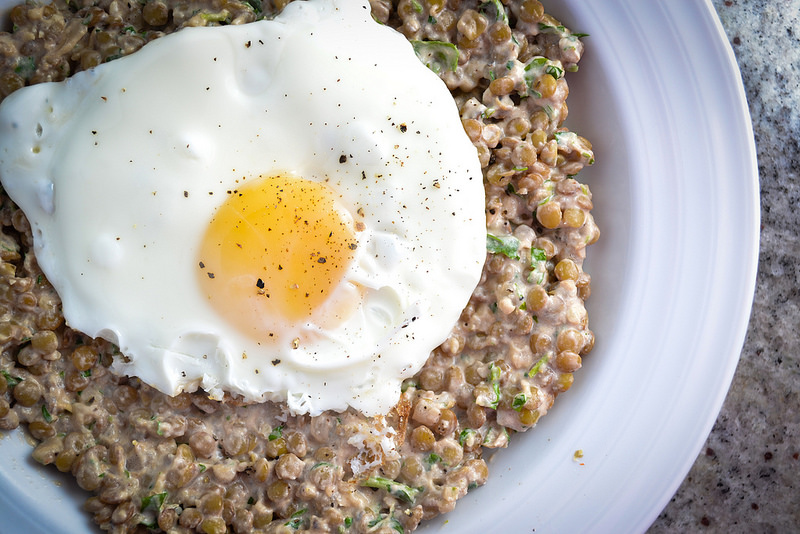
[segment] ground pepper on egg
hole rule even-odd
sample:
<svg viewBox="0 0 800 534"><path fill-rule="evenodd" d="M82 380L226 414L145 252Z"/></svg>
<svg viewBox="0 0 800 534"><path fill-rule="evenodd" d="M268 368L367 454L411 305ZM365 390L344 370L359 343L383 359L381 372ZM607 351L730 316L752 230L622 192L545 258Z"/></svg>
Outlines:
<svg viewBox="0 0 800 534"><path fill-rule="evenodd" d="M590 294L590 276L582 270L586 247L600 237L591 215L592 193L575 176L594 160L589 142L563 129L569 72L576 69L583 48L579 39L546 13L538 0L495 2L429 0L371 1L375 18L398 29L414 43L437 43L427 52L458 103L464 128L478 151L485 176L488 254L483 279L447 340L433 352L423 370L406 382L399 404L385 417L371 420L355 412L291 417L273 403L250 405L230 396L215 402L199 392L168 397L135 379L116 376L107 370L118 350L108 342L88 338L64 326L58 296L40 271L33 255L31 229L21 211L2 193L0 200L0 309L0 429L11 430L23 424L38 443L32 455L39 462L73 474L79 486L91 494L84 507L102 529L119 533L144 529L180 532L411 531L424 519L452 510L458 498L485 482L490 472L482 456L484 448L506 447L515 432L529 429L551 408L556 396L568 390L594 342L583 302ZM157 0L143 5L104 1L94 6L77 3L25 4L11 10L12 32L0 35L0 43L12 51L0 60L0 92L5 95L26 84L58 79L138 49L144 42L185 26L249 22L283 7L284 2L174 2Z"/></svg>

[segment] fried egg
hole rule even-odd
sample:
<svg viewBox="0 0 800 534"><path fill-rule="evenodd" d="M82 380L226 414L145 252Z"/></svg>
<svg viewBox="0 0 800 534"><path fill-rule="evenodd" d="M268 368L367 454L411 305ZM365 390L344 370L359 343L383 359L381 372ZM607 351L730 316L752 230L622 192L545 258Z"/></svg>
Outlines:
<svg viewBox="0 0 800 534"><path fill-rule="evenodd" d="M137 52L61 82L27 87L9 96L0 107L0 173L5 189L31 221L37 262L62 299L65 319L70 327L117 344L121 353L112 364L113 372L135 376L170 396L200 388L219 400L227 391L250 402L281 401L295 414L355 408L370 416L387 412L398 400L402 380L419 370L433 349L445 340L479 280L485 256L484 192L477 153L462 129L456 105L444 84L418 60L405 37L372 21L367 1L314 0L292 3L277 18L240 26L188 28L150 43Z"/></svg>

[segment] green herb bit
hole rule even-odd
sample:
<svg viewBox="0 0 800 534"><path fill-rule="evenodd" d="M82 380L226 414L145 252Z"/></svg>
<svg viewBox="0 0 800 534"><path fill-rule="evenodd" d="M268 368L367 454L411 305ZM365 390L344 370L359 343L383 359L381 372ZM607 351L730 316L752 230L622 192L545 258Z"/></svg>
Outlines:
<svg viewBox="0 0 800 534"><path fill-rule="evenodd" d="M454 44L440 41L426 41L412 40L411 43L415 53L420 60L431 70L437 74L443 71L447 71L456 72L459 58L459 52L457 48Z"/></svg>
<svg viewBox="0 0 800 534"><path fill-rule="evenodd" d="M166 492L150 495L142 499L140 511L143 511L149 507L154 507L158 511L160 511L169 493Z"/></svg>
<svg viewBox="0 0 800 534"><path fill-rule="evenodd" d="M48 423L52 422L53 418L51 414L49 412L45 404L43 404L41 410L44 420Z"/></svg>
<svg viewBox="0 0 800 534"><path fill-rule="evenodd" d="M512 60L513 61L508 61L505 66L507 70L512 70L514 65L514 61Z"/></svg>
<svg viewBox="0 0 800 534"><path fill-rule="evenodd" d="M361 486L383 489L392 495L408 503L413 504L420 491L420 490L399 482L383 477L377 476L373 476L362 482Z"/></svg>
<svg viewBox="0 0 800 534"><path fill-rule="evenodd" d="M516 395L515 396L512 402L512 408L517 411L521 411L522 407L527 403L528 398L526 394L521 392Z"/></svg>
<svg viewBox="0 0 800 534"><path fill-rule="evenodd" d="M282 430L284 429L284 425L282 424L274 428L269 435L268 438L269 441L273 441L281 437L282 437Z"/></svg>
<svg viewBox="0 0 800 534"><path fill-rule="evenodd" d="M531 257L532 261L547 261L546 253L544 249L536 248L531 248Z"/></svg>
<svg viewBox="0 0 800 534"><path fill-rule="evenodd" d="M499 382L492 382L492 388L494 396L494 400L489 407L496 410L498 408L501 397L500 387Z"/></svg>
<svg viewBox="0 0 800 534"><path fill-rule="evenodd" d="M406 533L402 525L393 515L385 514L380 514L380 516L370 521L367 526L370 528L370 531L377 530L378 527L387 526L391 529L402 534Z"/></svg>
<svg viewBox="0 0 800 534"><path fill-rule="evenodd" d="M345 527L349 528L352 524L353 520L351 516L350 518L349 516L344 519L344 523Z"/></svg>
<svg viewBox="0 0 800 534"><path fill-rule="evenodd" d="M303 522L302 516L306 513L307 509L306 508L302 508L291 515L289 520L284 525L289 527L293 529L297 529L301 527Z"/></svg>
<svg viewBox="0 0 800 534"><path fill-rule="evenodd" d="M313 470L323 466L334 467L333 464L329 463L330 462L320 461L322 462L318 462L310 469Z"/></svg>
<svg viewBox="0 0 800 534"><path fill-rule="evenodd" d="M206 22L216 22L225 24L230 23L229 14L225 9L221 12L217 13L200 13L200 17Z"/></svg>
<svg viewBox="0 0 800 534"><path fill-rule="evenodd" d="M411 379L406 379L401 385L401 393L405 393L408 389L412 387L416 388L417 384L415 380Z"/></svg>
<svg viewBox="0 0 800 534"><path fill-rule="evenodd" d="M28 56L26 57L22 57L17 60L17 64L15 68L14 67L14 72L18 74L27 80L33 75L36 70L36 65L34 56Z"/></svg>
<svg viewBox="0 0 800 534"><path fill-rule="evenodd" d="M489 377L491 381L497 381L500 379L501 373L501 369L492 362L491 364L490 362L489 369L490 373Z"/></svg>
<svg viewBox="0 0 800 534"><path fill-rule="evenodd" d="M425 460L427 464L429 469L436 463L442 460L441 456L435 453L432 453L426 457Z"/></svg>
<svg viewBox="0 0 800 534"><path fill-rule="evenodd" d="M458 440L459 443L462 447L466 445L470 446L474 443L477 433L474 429L466 428L460 432Z"/></svg>
<svg viewBox="0 0 800 534"><path fill-rule="evenodd" d="M204 464L198 464L198 465L200 469L200 473L203 473L207 468L208 467Z"/></svg>
<svg viewBox="0 0 800 534"><path fill-rule="evenodd" d="M510 259L519 260L520 258L519 252L520 244L519 240L513 236L496 236L491 234L487 234L487 251L496 254L502 254L510 258Z"/></svg>
<svg viewBox="0 0 800 534"><path fill-rule="evenodd" d="M437 23L437 19L431 15L429 15L428 19L428 23L431 24L435 24Z"/></svg>
<svg viewBox="0 0 800 534"><path fill-rule="evenodd" d="M244 3L252 8L255 13L260 14L263 12L263 4L261 0L244 0Z"/></svg>
<svg viewBox="0 0 800 534"><path fill-rule="evenodd" d="M3 370L0 372L6 380L8 387L13 387L19 384L23 379L19 377L11 376L7 371Z"/></svg>
<svg viewBox="0 0 800 534"><path fill-rule="evenodd" d="M423 11L423 7L419 2L418 0L411 0L411 4L414 10L418 13L422 13Z"/></svg>
<svg viewBox="0 0 800 534"><path fill-rule="evenodd" d="M537 374L540 370L543 365L549 361L550 353L546 353L543 357L539 359L537 363L528 371L527 375L530 379ZM537 321L538 323L538 318Z"/></svg>
<svg viewBox="0 0 800 534"><path fill-rule="evenodd" d="M562 25L554 26L543 23L539 23L539 30L545 33L554 33L562 35L566 33L567 29Z"/></svg>
<svg viewBox="0 0 800 534"><path fill-rule="evenodd" d="M492 5L495 7L496 15L496 21L501 22L508 24L509 20L504 6L500 0L491 0L481 5L480 12L485 13L488 6Z"/></svg>
<svg viewBox="0 0 800 534"><path fill-rule="evenodd" d="M87 370L81 372L81 376L86 377L90 377L92 373L91 369L87 369Z"/></svg>

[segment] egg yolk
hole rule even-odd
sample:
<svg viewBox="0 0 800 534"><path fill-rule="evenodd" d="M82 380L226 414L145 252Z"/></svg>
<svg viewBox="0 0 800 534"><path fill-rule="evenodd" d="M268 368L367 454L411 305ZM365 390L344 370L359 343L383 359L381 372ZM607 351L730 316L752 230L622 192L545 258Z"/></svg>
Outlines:
<svg viewBox="0 0 800 534"><path fill-rule="evenodd" d="M357 244L352 217L337 199L337 194L324 184L295 177L262 177L228 193L228 197L211 220L201 247L198 273L201 284L215 309L230 321L257 338L265 338L276 318L294 322L308 318L325 301L340 282L353 259Z"/></svg>

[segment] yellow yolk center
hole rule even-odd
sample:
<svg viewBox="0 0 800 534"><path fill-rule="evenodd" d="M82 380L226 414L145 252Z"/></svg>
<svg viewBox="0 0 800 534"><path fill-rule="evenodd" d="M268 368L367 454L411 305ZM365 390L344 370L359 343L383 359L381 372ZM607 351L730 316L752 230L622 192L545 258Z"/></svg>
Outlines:
<svg viewBox="0 0 800 534"><path fill-rule="evenodd" d="M335 193L324 184L293 177L278 176L258 179L232 191L211 220L202 244L198 271L202 286L216 310L255 338L266 338L275 320L299 321L309 317L326 300L342 279L354 256L356 244L352 218L340 204Z"/></svg>

